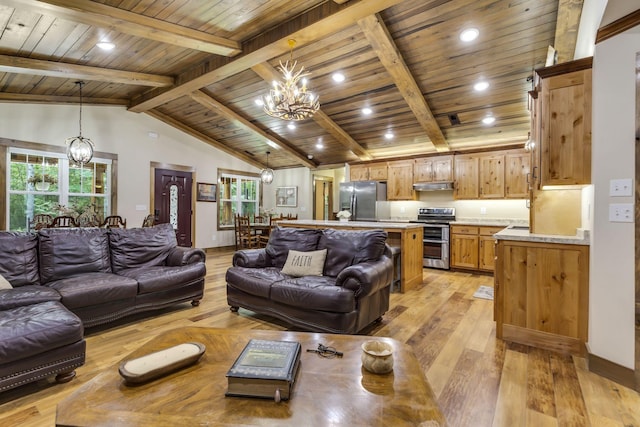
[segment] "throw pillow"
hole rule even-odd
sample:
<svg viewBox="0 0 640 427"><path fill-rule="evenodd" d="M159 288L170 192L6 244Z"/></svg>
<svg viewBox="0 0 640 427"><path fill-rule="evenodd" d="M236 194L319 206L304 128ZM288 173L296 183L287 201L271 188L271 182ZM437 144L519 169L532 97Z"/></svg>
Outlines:
<svg viewBox="0 0 640 427"><path fill-rule="evenodd" d="M286 261L282 269L282 273L285 274L297 277L306 276L321 276L323 272L327 252L326 248L322 250L305 252L290 250Z"/></svg>
<svg viewBox="0 0 640 427"><path fill-rule="evenodd" d="M0 277L0 289L12 289L13 287L10 282L8 282L1 274Z"/></svg>

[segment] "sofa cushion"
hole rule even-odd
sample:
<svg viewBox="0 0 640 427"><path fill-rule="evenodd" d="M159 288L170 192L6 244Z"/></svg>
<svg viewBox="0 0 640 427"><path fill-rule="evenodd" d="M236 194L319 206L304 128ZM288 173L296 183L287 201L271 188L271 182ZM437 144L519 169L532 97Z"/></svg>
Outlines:
<svg viewBox="0 0 640 427"><path fill-rule="evenodd" d="M307 276L300 278L290 278L276 282L271 285L271 292L270 296L271 300L302 309L349 313L355 310L356 306L354 292L343 287L335 286L335 278L324 276Z"/></svg>
<svg viewBox="0 0 640 427"><path fill-rule="evenodd" d="M117 228L110 229L109 238L111 247L112 265L115 272L130 268L164 265L167 258L172 249L177 246L177 242L174 229L169 223L157 225L153 227L123 229Z"/></svg>
<svg viewBox="0 0 640 427"><path fill-rule="evenodd" d="M60 279L80 274L93 272L110 273L111 268L108 237L106 229L92 228L67 229L63 228L49 228L38 230L40 271L41 279L43 284Z"/></svg>
<svg viewBox="0 0 640 427"><path fill-rule="evenodd" d="M274 267L258 268L236 267L230 267L226 273L226 281L228 285L247 293L268 299L270 296L270 288L272 283L289 278L289 276L283 275L279 269Z"/></svg>
<svg viewBox="0 0 640 427"><path fill-rule="evenodd" d="M335 277L343 270L352 265L368 261L374 261L379 259L383 254L387 237L387 233L382 230L361 230L363 231L349 230L325 229L318 243L318 249L327 249L327 257L325 263L324 275Z"/></svg>
<svg viewBox="0 0 640 427"><path fill-rule="evenodd" d="M50 301L41 303L19 307L3 311L0 317L0 361L4 364L46 352L53 349L83 340L83 326L81 320L75 315L69 311L60 302Z"/></svg>
<svg viewBox="0 0 640 427"><path fill-rule="evenodd" d="M322 230L316 229L304 229L276 227L271 231L266 249L266 252L271 261L271 265L275 267L282 268L287 258L289 250L293 250L305 252L316 250L317 246Z"/></svg>
<svg viewBox="0 0 640 427"><path fill-rule="evenodd" d="M298 277L311 275L316 276L321 276L323 272L327 252L326 248L322 250L305 252L290 250L286 261L282 269L282 273L293 276Z"/></svg>
<svg viewBox="0 0 640 427"><path fill-rule="evenodd" d="M2 231L0 234L0 274L15 287L27 285L35 285L40 284L40 278L38 268L38 257L37 250L38 240L37 235L33 233Z"/></svg>
<svg viewBox="0 0 640 427"><path fill-rule="evenodd" d="M30 305L50 301L60 301L61 297L58 292L45 286L35 285L26 285L20 287L0 290L0 311L22 306Z"/></svg>
<svg viewBox="0 0 640 427"><path fill-rule="evenodd" d="M54 281L46 284L57 291L62 297L62 302L66 307L75 308L90 306L114 301L135 298L138 292L138 283L134 279L110 273L86 273Z"/></svg>
<svg viewBox="0 0 640 427"><path fill-rule="evenodd" d="M204 263L198 263L181 266L158 266L134 268L122 270L117 274L136 280L138 283L138 294L145 294L185 286L203 278L206 273L206 268Z"/></svg>

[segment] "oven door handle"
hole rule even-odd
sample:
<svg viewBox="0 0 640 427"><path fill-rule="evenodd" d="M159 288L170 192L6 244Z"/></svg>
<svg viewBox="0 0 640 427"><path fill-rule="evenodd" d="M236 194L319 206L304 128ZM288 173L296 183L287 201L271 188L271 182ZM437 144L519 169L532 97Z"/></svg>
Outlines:
<svg viewBox="0 0 640 427"><path fill-rule="evenodd" d="M437 243L439 244L448 243L448 241L442 240L441 240L423 239L423 243Z"/></svg>

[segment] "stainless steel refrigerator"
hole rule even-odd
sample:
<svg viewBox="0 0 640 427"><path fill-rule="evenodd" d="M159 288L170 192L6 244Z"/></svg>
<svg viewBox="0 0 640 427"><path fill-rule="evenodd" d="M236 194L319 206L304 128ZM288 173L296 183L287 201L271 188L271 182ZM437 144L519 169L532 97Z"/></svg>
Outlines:
<svg viewBox="0 0 640 427"><path fill-rule="evenodd" d="M390 210L386 195L387 189L387 184L383 182L373 181L356 181L350 182L340 183L340 210L347 210L351 212L350 220L365 221L376 221L382 219L387 219Z"/></svg>

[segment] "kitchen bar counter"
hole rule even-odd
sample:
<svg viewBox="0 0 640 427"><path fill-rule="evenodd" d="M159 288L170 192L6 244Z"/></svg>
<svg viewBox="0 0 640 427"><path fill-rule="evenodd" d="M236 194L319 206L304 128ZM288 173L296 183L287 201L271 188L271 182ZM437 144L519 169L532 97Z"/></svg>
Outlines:
<svg viewBox="0 0 640 427"><path fill-rule="evenodd" d="M418 223L400 222L379 222L320 220L283 220L278 222L278 225L284 227L311 228L320 228L349 229L353 230L364 229L382 229L388 233L387 243L391 246L395 246L400 247L401 255L401 278L400 291L403 292L416 286L422 283L423 259L423 246L422 242L423 230L423 225Z"/></svg>
<svg viewBox="0 0 640 427"><path fill-rule="evenodd" d="M528 226L528 220L508 219L503 219L467 218L458 218L454 221L450 222L451 225L458 225L481 226L486 226L507 227L512 225L521 226Z"/></svg>
<svg viewBox="0 0 640 427"><path fill-rule="evenodd" d="M536 234L530 233L528 227L524 228L516 226L510 226L493 235L498 240L506 240L530 242L567 244L578 245L590 245L590 235L589 230L578 229L575 236L550 235Z"/></svg>

